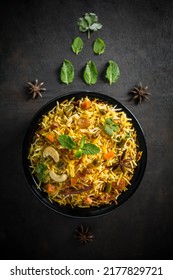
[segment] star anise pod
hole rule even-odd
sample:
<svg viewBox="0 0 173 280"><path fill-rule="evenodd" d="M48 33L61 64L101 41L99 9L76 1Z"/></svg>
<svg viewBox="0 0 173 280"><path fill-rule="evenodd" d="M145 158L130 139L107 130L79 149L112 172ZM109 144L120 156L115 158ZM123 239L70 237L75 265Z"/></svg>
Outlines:
<svg viewBox="0 0 173 280"><path fill-rule="evenodd" d="M143 100L148 99L149 99L150 92L149 94L148 90L148 86L143 87L141 82L140 81L139 86L135 86L129 93L133 94L133 98L131 99L134 99L136 102L141 104Z"/></svg>
<svg viewBox="0 0 173 280"><path fill-rule="evenodd" d="M30 82L28 82L30 93L33 94L33 98L37 98L36 97L38 94L41 98L42 96L41 91L47 91L45 90L47 89L42 87L44 83L45 82L39 83L37 79L36 78L35 84L34 84Z"/></svg>
<svg viewBox="0 0 173 280"><path fill-rule="evenodd" d="M118 157L118 161L114 164L112 166L112 170L114 170L118 168L119 166L120 168L121 169L123 173L127 170L125 169L131 167L129 166L129 162L133 159L129 158L124 157L126 156L126 151L124 151L121 156Z"/></svg>
<svg viewBox="0 0 173 280"><path fill-rule="evenodd" d="M85 244L89 242L92 242L94 237L93 233L90 231L88 227L84 228L83 224L82 226L81 224L79 228L75 230L75 237L80 243Z"/></svg>

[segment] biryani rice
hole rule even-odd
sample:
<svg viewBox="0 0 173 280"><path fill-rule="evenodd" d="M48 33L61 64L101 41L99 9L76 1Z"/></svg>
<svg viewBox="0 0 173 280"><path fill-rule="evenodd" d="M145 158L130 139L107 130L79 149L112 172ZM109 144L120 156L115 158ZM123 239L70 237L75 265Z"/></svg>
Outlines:
<svg viewBox="0 0 173 280"><path fill-rule="evenodd" d="M138 150L137 138L137 134L131 119L127 117L126 113L121 109L104 102L96 98L91 100L87 96L78 100L73 99L64 101L56 105L53 109L43 116L34 135L30 149L28 158L30 162L30 167L38 183L38 188L47 193L50 200L64 206L69 205L72 207L87 207L100 206L106 204L116 203L119 196L130 187L130 183L141 156L142 152ZM67 135L76 143L76 147L79 147L82 139L86 138L86 143L91 143L97 146L100 150L97 154L83 154L78 158L75 157L76 149L68 149L63 147L58 139L59 135ZM60 160L56 163L51 156L43 158L43 152L47 146L53 147L59 154ZM106 120L112 120L117 127L111 136L106 132L105 127ZM63 182L58 183L50 177L50 170L59 176L66 173L67 179ZM109 153L113 155L109 160L104 157ZM88 101L89 107L85 108L81 105ZM124 166L120 165L120 160L124 161Z"/></svg>

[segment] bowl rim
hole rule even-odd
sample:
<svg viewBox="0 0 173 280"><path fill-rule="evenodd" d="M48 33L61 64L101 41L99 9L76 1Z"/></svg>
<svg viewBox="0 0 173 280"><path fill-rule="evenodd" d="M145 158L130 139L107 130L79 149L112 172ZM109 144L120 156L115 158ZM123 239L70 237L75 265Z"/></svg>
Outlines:
<svg viewBox="0 0 173 280"><path fill-rule="evenodd" d="M42 106L33 116L30 121L28 125L23 139L22 148L22 159L23 167L25 178L29 187L37 198L46 206L52 210L58 213L69 217L78 218L85 218L96 217L104 215L118 208L128 200L132 196L139 186L144 175L146 167L147 161L147 147L144 132L141 125L133 113L127 107L110 95L99 92L82 90L84 91L74 91L62 94L52 99ZM76 100L87 96L90 98L97 98L111 105L117 105L117 107L122 109L132 120L133 125L137 133L137 137L139 145L139 149L143 151L142 157L140 160L133 177L131 181L132 185L128 187L128 190L121 194L118 199L118 206L114 203L98 207L82 208L77 207L73 208L69 206L59 206L58 203L51 202L47 197L47 194L37 188L37 184L35 179L30 170L29 165L29 161L27 157L33 134L38 126L39 121L43 115L49 112L52 108L56 106L58 100L60 103L66 99L70 99L74 96Z"/></svg>

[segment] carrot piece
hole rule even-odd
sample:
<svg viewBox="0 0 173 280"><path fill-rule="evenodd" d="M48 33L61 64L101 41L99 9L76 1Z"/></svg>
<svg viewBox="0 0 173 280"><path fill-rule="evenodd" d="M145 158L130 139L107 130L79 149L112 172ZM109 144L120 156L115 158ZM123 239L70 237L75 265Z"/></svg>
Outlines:
<svg viewBox="0 0 173 280"><path fill-rule="evenodd" d="M54 138L51 134L47 134L46 137L49 138L47 139L53 143L54 142Z"/></svg>
<svg viewBox="0 0 173 280"><path fill-rule="evenodd" d="M87 100L84 100L81 104L81 108L84 110L88 110L86 109L90 108L91 104L91 102L88 98Z"/></svg>
<svg viewBox="0 0 173 280"><path fill-rule="evenodd" d="M92 200L88 195L85 200L85 204L88 205L90 205L92 202Z"/></svg>
<svg viewBox="0 0 173 280"><path fill-rule="evenodd" d="M104 158L107 160L109 160L115 156L115 152L113 151L111 151L109 152L105 154L104 153Z"/></svg>
<svg viewBox="0 0 173 280"><path fill-rule="evenodd" d="M71 185L74 186L77 184L78 178L74 177L72 177L71 180Z"/></svg>
<svg viewBox="0 0 173 280"><path fill-rule="evenodd" d="M123 178L122 177L119 183L116 187L117 190L118 188L118 191L124 191L127 185L128 185L127 181Z"/></svg>
<svg viewBox="0 0 173 280"><path fill-rule="evenodd" d="M52 184L48 183L45 188L46 192L50 194L54 193L56 189L56 187Z"/></svg>

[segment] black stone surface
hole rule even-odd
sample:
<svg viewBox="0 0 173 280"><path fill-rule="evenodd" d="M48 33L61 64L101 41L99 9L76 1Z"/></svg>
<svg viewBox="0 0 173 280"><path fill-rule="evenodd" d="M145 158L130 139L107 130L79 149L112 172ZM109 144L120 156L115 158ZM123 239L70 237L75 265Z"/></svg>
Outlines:
<svg viewBox="0 0 173 280"><path fill-rule="evenodd" d="M173 232L173 188L172 177L173 155L173 14L173 1L163 0L120 1L102 0L88 1L90 0L14 1L6 0L1 6L0 28L1 32L0 49L0 139L1 143L0 178L0 259L167 259L172 258L173 244L172 240ZM115 98L129 108L136 116L141 124L145 133L148 150L148 161L145 175L137 191L126 203L116 210L101 217L81 219L69 218L58 214L45 207L33 194L28 187L23 173L21 154L22 141L28 124L33 115L46 103L60 94L81 90L91 90L105 93ZM101 30L92 34L90 41L85 34L79 32L76 22L85 12L95 12L103 26ZM151 94L151 99L138 106L129 100L128 91L140 81L149 87ZM59 76L59 70L64 58L70 59L76 69L74 82L68 86L60 83ZM102 74L106 64L111 59L115 60L120 67L121 75L117 83L110 86L103 80ZM85 84L82 79L82 70L88 60L94 60L100 73L98 82L91 87ZM89 227L96 237L92 243L82 246L74 239L74 231L81 224ZM46 91L41 98L33 100L27 91L27 82L36 80L45 82ZM92 48L93 40L100 36L106 43L106 51L101 57L93 54ZM77 36L81 36L85 44L83 52L77 56L73 54L70 47L72 40Z"/></svg>

